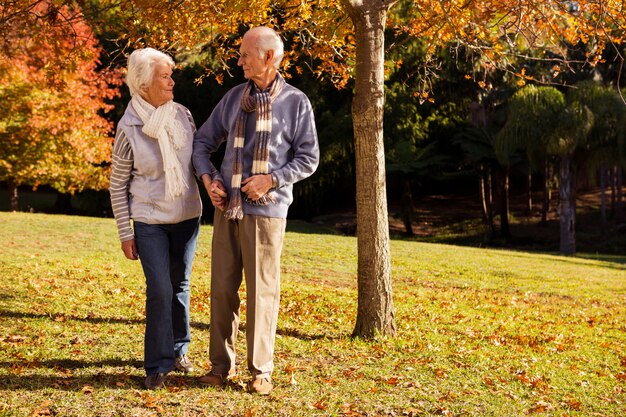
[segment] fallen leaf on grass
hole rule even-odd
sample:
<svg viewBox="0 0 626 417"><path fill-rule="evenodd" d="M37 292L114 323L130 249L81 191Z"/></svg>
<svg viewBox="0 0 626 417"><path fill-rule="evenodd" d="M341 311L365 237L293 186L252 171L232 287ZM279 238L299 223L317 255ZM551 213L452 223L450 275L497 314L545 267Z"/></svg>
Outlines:
<svg viewBox="0 0 626 417"><path fill-rule="evenodd" d="M447 375L444 369L440 368L436 368L434 372L435 372L435 376L438 378L443 379L447 377Z"/></svg>
<svg viewBox="0 0 626 417"><path fill-rule="evenodd" d="M337 385L337 380L334 378L322 378L322 382L323 382L327 385L333 386Z"/></svg>
<svg viewBox="0 0 626 417"><path fill-rule="evenodd" d="M258 411L258 407L252 407L254 408L246 409L245 413L245 417L252 417L256 416Z"/></svg>
<svg viewBox="0 0 626 417"><path fill-rule="evenodd" d="M345 417L361 417L364 415L354 409L355 405L350 403L348 404L342 404L340 407L342 411L342 416Z"/></svg>
<svg viewBox="0 0 626 417"><path fill-rule="evenodd" d="M444 416L453 416L454 414L451 410L444 408L438 408L436 411L436 413Z"/></svg>
<svg viewBox="0 0 626 417"><path fill-rule="evenodd" d="M311 404L311 408L312 407L319 410L326 410L327 406L327 404L322 400L320 400L313 404Z"/></svg>
<svg viewBox="0 0 626 417"><path fill-rule="evenodd" d="M3 339L3 343L4 342L12 344L20 343L26 341L27 337L26 336L18 335L9 335Z"/></svg>
<svg viewBox="0 0 626 417"><path fill-rule="evenodd" d="M342 372L344 377L348 379L355 380L362 379L364 376L362 372L357 372L360 368L357 366L353 366L352 368L346 369Z"/></svg>
<svg viewBox="0 0 626 417"><path fill-rule="evenodd" d="M153 409L160 413L163 413L164 411L163 407L159 404L160 400L160 397L151 395L152 394L147 393L143 393L142 396L143 401L144 399L144 407L151 409Z"/></svg>
<svg viewBox="0 0 626 417"><path fill-rule="evenodd" d="M385 382L390 385L397 385L399 382L399 377L390 377L388 378L384 378Z"/></svg>
<svg viewBox="0 0 626 417"><path fill-rule="evenodd" d="M83 394L92 394L94 391L94 387L89 385L85 385L81 390Z"/></svg>
<svg viewBox="0 0 626 417"><path fill-rule="evenodd" d="M27 367L26 367L22 364L17 363L9 366L8 370L9 374L14 375L18 375L22 374Z"/></svg>
<svg viewBox="0 0 626 417"><path fill-rule="evenodd" d="M582 407L582 403L580 401L573 399L565 399L564 402L564 404L568 406L570 408L577 411L580 411Z"/></svg>
<svg viewBox="0 0 626 417"><path fill-rule="evenodd" d="M48 400L46 400L36 409L30 414L30 417L34 417L49 416L53 415L50 409L50 404L52 403Z"/></svg>
<svg viewBox="0 0 626 417"><path fill-rule="evenodd" d="M541 413L550 411L554 410L554 406L549 403L545 401L538 401L534 406L529 409L530 414L531 413Z"/></svg>

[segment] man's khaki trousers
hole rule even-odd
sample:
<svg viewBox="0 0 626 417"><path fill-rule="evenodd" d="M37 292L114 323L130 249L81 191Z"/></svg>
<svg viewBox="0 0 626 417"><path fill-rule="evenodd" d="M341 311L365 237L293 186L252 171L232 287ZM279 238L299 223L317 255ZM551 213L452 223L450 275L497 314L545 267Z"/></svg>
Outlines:
<svg viewBox="0 0 626 417"><path fill-rule="evenodd" d="M280 259L286 227L286 219L247 215L240 221L226 220L220 210L216 210L214 218L212 248L211 273L211 297L210 342L209 353L213 374L227 374L235 371L236 350L235 345L240 319L240 306L241 302L238 290L242 282L242 270L246 280L246 322L247 366L253 377L270 377L273 370L273 357L280 298Z"/></svg>

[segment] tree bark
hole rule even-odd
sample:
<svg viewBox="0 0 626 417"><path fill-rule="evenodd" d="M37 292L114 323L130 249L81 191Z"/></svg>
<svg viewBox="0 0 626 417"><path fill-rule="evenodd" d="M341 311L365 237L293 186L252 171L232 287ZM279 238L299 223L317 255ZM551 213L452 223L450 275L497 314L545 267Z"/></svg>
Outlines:
<svg viewBox="0 0 626 417"><path fill-rule="evenodd" d="M608 170L609 184L611 191L610 217L614 219L615 218L616 204L616 174L617 166L611 166Z"/></svg>
<svg viewBox="0 0 626 417"><path fill-rule="evenodd" d="M618 224L622 222L623 218L623 209L622 184L623 180L622 169L621 167L616 167L616 207L615 220Z"/></svg>
<svg viewBox="0 0 626 417"><path fill-rule="evenodd" d="M532 193L532 169L529 164L527 175L527 211L528 215L532 215L533 206Z"/></svg>
<svg viewBox="0 0 626 417"><path fill-rule="evenodd" d="M568 154L562 156L559 168L559 195L560 201L559 206L560 228L560 253L567 255L574 255L576 251L575 226L575 217L576 207L574 185L574 175L572 167L572 156Z"/></svg>
<svg viewBox="0 0 626 417"><path fill-rule="evenodd" d="M541 225L547 225L547 217L549 212L551 199L551 186L552 172L550 162L546 160L544 168L544 186L542 207L541 220Z"/></svg>
<svg viewBox="0 0 626 417"><path fill-rule="evenodd" d="M383 133L384 85L384 29L389 5L385 2L369 0L343 0L354 26L356 42L356 58L355 91L352 107L355 141L358 265L358 303L357 316L353 336L370 339L382 335L395 335L396 327L391 281L389 228L387 206Z"/></svg>
<svg viewBox="0 0 626 417"><path fill-rule="evenodd" d="M505 238L506 241L509 241L511 237L509 221L510 208L509 195L509 172L508 168L503 171L501 194L501 205L500 209L501 219L501 236Z"/></svg>
<svg viewBox="0 0 626 417"><path fill-rule="evenodd" d="M480 166L479 177L480 177L479 188L483 218L484 222L487 223L489 218L488 209L487 197L486 182L486 177L485 166L481 162Z"/></svg>
<svg viewBox="0 0 626 417"><path fill-rule="evenodd" d="M11 211L19 211L19 194L18 187L15 181L9 178L8 182L8 186L9 206Z"/></svg>
<svg viewBox="0 0 626 417"><path fill-rule="evenodd" d="M412 203L412 191L411 182L410 178L408 174L404 174L404 190L402 195L401 206L401 213L403 222L405 229L405 233L408 237L412 237L414 234L412 226L413 222L413 217L414 207Z"/></svg>
<svg viewBox="0 0 626 417"><path fill-rule="evenodd" d="M601 233L603 236L606 235L607 229L607 217L606 188L607 171L605 167L601 166L599 171L600 183L601 203L600 207L601 221Z"/></svg>
<svg viewBox="0 0 626 417"><path fill-rule="evenodd" d="M481 163L480 166L480 179L479 190L481 198L482 213L485 224L489 226L492 238L496 237L496 230L493 213L493 200L492 185L491 168Z"/></svg>

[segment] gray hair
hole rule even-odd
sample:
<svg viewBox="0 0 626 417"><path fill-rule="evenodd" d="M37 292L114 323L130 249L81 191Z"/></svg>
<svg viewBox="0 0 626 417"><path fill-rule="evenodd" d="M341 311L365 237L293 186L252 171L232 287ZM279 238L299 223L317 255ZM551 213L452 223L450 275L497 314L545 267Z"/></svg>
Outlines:
<svg viewBox="0 0 626 417"><path fill-rule="evenodd" d="M265 26L260 26L250 29L244 36L256 35L256 46L258 49L261 57L264 56L267 51L272 50L274 51L274 57L273 64L276 69L278 69L282 60L284 53L284 44L278 33L269 27Z"/></svg>
<svg viewBox="0 0 626 417"><path fill-rule="evenodd" d="M155 49L149 48L138 49L132 52L128 59L127 73L125 79L130 91L131 96L144 91L152 81L154 73L154 69L157 63L164 63L173 69L175 64L172 58L166 54Z"/></svg>

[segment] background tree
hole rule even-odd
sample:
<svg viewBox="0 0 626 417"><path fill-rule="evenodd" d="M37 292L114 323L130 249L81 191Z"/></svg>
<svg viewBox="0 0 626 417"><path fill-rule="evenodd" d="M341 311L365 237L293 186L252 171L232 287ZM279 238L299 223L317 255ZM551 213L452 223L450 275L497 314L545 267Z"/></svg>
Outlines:
<svg viewBox="0 0 626 417"><path fill-rule="evenodd" d="M392 27L408 36L429 39L426 56L437 56L437 48L444 48L456 41L470 49L480 51L481 67L496 66L522 79L525 74L512 65L509 57L523 55L532 48L541 59L563 62L564 58L541 56L541 51L555 51L565 41L575 45L583 35L588 39L596 34L598 20L619 12L616 7L600 10L597 5L580 2L591 19L571 15L571 5L560 2L449 1L421 0L397 2L397 15L391 8L394 3L366 1L275 2L259 1L252 5L238 1L218 4L194 1L157 5L138 0L128 4L126 10L132 13L129 26L134 29L130 39L148 39L157 46L194 48L198 45L213 43L217 54L225 65L234 54L232 34L237 33L242 25L270 24L282 32L289 46L284 65L288 71L293 56L300 54L310 57L309 65L314 75L322 78L329 77L341 89L354 77L353 118L356 166L357 235L359 248L359 308L354 334L370 337L376 334L393 334L395 328L391 292L387 203L385 182L384 151L382 144L384 91L384 32L388 18ZM429 95L429 86L427 73L421 98ZM593 44L601 52L607 39L601 39ZM599 59L597 53L589 53L588 59L592 64Z"/></svg>
<svg viewBox="0 0 626 417"><path fill-rule="evenodd" d="M369 318L359 309L355 333L369 337L373 334L393 333L388 241L384 156L381 144L383 125L380 107L384 101L382 85L385 81L384 62L385 53L384 32L385 27L412 38L426 39L424 71L419 74L420 100L430 98L432 82L437 76L437 57L440 50L456 45L477 53L470 55L477 70L467 75L480 86L487 86L486 75L494 68L523 82L536 79L518 66L516 57L524 57L553 63L555 75L566 73L570 66L564 45L579 45L584 52L583 65L594 66L601 62L601 53L611 39L607 33L597 30L616 22L619 27L620 5L614 2L602 3L584 0L577 3L556 1L540 2L457 0L444 2L439 0L400 0L396 2L359 2L330 0L307 2L258 0L253 3L236 1L219 3L195 0L156 3L145 0L120 0L118 4L129 32L122 40L133 47L148 42L152 46L177 52L205 53L210 48L213 57L207 61L206 74L219 82L234 57L241 29L266 23L275 27L284 35L287 48L283 71L287 74L299 74L306 70L323 80L330 80L339 88L354 86L353 121L355 144L358 229L370 230L372 234L358 232L359 252L359 299L375 307ZM305 57L303 67L294 64L296 55ZM363 199L374 192L373 199Z"/></svg>
<svg viewBox="0 0 626 417"><path fill-rule="evenodd" d="M566 106L559 116L558 121L559 126L550 142L549 152L558 158L559 167L558 176L559 198L560 242L559 249L563 255L574 255L576 251L576 180L580 159L584 158L586 141L593 124L593 114L585 105L571 97L566 96L567 100Z"/></svg>
<svg viewBox="0 0 626 417"><path fill-rule="evenodd" d="M587 140L587 147L585 169L588 176L594 178L597 172L600 185L601 199L601 223L602 235L607 233L607 199L606 195L609 173L613 172L613 168L620 165L619 150L620 136L624 135L624 125L626 113L626 107L615 89L590 80L575 84L576 88L570 92L571 99L584 104L593 115L593 124Z"/></svg>
<svg viewBox="0 0 626 417"><path fill-rule="evenodd" d="M113 107L108 102L117 95L117 87L122 81L117 71L98 69L100 49L89 26L77 17L67 19L63 16L74 16L78 13L66 7L57 7L48 2L39 1L30 8L28 16L46 27L47 36L39 36L37 31L32 37L24 34L22 25L16 21L5 21L4 47L0 49L0 99L5 103L0 111L0 135L3 145L0 149L0 180L8 182L12 209L18 209L17 187L21 185L48 185L62 193L72 193L88 189L101 189L108 186L112 124L102 115ZM64 66L50 66L52 61L71 54L75 57ZM5 5L3 11L5 15L10 12Z"/></svg>
<svg viewBox="0 0 626 417"><path fill-rule="evenodd" d="M552 177L551 162L548 152L549 142L558 126L559 115L563 111L565 104L565 96L554 87L528 85L517 91L513 96L508 105L508 115L506 123L498 135L498 139L495 144L496 152L501 155L509 155L519 150L525 153L531 166L539 167L544 173L542 216L542 222L546 221L550 198L550 186Z"/></svg>

